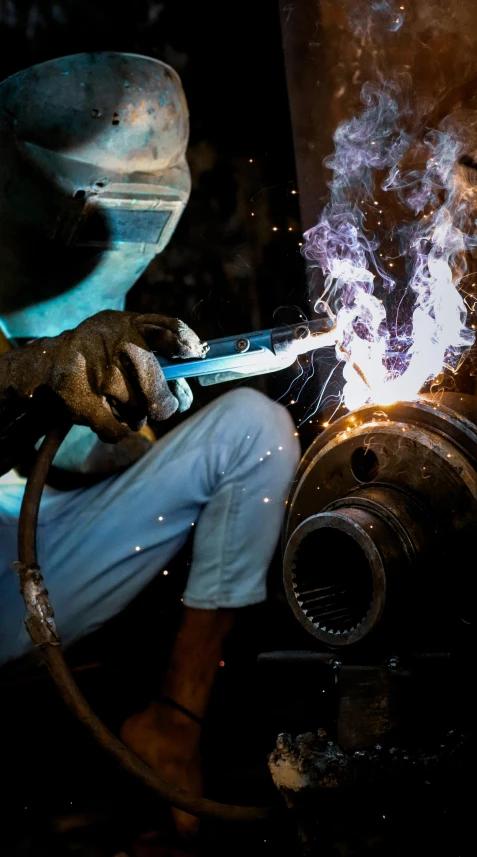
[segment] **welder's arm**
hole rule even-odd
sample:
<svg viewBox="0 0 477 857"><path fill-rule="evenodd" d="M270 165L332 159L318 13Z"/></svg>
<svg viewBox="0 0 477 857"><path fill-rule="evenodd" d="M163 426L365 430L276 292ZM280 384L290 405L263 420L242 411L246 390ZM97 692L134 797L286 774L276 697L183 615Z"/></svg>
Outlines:
<svg viewBox="0 0 477 857"><path fill-rule="evenodd" d="M74 423L88 426L106 443L116 443L141 427L148 418L157 421L169 418L177 409L183 409L188 403L183 391L177 389L178 397L174 395L152 350L170 358L203 357L207 348L183 322L158 315L106 310L82 322L78 327L54 337L38 340L0 356L0 466L3 472L11 468L25 455L26 447L31 446L58 420L59 412L66 409Z"/></svg>

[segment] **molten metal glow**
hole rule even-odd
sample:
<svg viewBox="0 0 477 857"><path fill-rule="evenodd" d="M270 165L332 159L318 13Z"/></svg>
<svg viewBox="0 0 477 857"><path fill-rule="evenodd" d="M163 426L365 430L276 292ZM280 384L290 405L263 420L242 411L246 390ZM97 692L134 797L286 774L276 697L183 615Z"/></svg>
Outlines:
<svg viewBox="0 0 477 857"><path fill-rule="evenodd" d="M331 198L316 226L306 232L302 254L321 268L325 277L322 294L315 303L316 310L326 308L336 315L336 356L344 362L344 402L350 410L368 403L384 404L416 398L423 385L446 366L455 370L462 355L462 349L472 344L474 336L466 327L466 306L458 287L466 270L465 254L476 242L471 236L473 203L459 159L465 153L456 127L446 121L420 141L408 130L410 105L400 84L390 83L380 88L368 84L362 89L363 114L341 124L335 133L335 152L325 163L332 169ZM386 223L386 241L399 249L381 253L374 229L386 219L385 202L376 200L375 176L379 170L382 190L389 192L393 210L404 211L401 225ZM421 169L414 168L416 149L424 162ZM402 166L408 160L413 169Z"/></svg>

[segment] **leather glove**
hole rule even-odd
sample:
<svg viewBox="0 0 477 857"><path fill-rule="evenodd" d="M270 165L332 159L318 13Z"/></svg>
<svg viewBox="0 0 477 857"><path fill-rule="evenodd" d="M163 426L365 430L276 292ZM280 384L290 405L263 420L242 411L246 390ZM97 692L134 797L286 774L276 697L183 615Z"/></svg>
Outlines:
<svg viewBox="0 0 477 857"><path fill-rule="evenodd" d="M179 408L183 410L191 400L191 394L186 394L185 381L175 385L178 395L174 395L167 383L153 350L169 358L185 358L206 356L207 347L188 326L181 321L160 315L105 310L87 319L74 329L66 331L56 337L39 340L18 350L23 352L23 359L10 377L22 398L37 396L43 390L54 394L61 399L75 423L89 426L106 443L116 443L141 427L147 419L158 421L166 419Z"/></svg>

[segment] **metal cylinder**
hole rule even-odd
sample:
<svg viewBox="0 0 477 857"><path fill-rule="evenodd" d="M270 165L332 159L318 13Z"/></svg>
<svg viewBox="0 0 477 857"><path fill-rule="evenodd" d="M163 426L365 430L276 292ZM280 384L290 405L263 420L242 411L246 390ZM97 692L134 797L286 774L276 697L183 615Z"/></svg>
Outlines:
<svg viewBox="0 0 477 857"><path fill-rule="evenodd" d="M296 617L311 634L330 647L350 645L364 640L371 634L414 643L433 634L436 638L453 623L466 622L468 548L475 543L477 514L477 404L474 397L446 394L437 401L429 397L384 408L365 407L336 421L314 441L302 460L288 500L284 557L284 578L287 597Z"/></svg>

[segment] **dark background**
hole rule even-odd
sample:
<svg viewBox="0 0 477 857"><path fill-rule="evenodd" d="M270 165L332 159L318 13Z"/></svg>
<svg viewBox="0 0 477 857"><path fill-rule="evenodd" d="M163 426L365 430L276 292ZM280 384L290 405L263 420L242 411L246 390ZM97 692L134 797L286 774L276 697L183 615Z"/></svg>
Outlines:
<svg viewBox="0 0 477 857"><path fill-rule="evenodd" d="M192 197L172 241L133 288L129 308L179 315L206 339L297 320L308 304L299 242L301 238L292 141L276 0L244 0L239 4L170 0L121 4L104 0L40 0L36 2L0 2L0 78L40 61L71 53L106 49L143 53L169 62L181 75L191 114L189 161L192 173ZM10 676L3 671L1 678L0 757L8 794L0 808L3 823L0 854L24 857L75 853L89 857L107 857L121 850L141 831L163 825L156 799L125 776L96 749L64 709L45 675ZM278 554L274 566L274 595L269 604L247 611L230 639L205 730L206 792L220 800L263 803L274 797L267 775L266 756L283 727L299 732L308 722L297 722L288 705L302 711L300 677L270 676L267 680L255 665L257 652L300 641L300 634L280 594ZM77 678L88 699L113 729L123 718L156 695L180 611L180 595L189 560L187 547L179 556L168 578L161 578L116 621L69 653L70 662L80 668ZM276 399L284 394L294 376L293 371L250 381ZM195 409L230 386L195 388Z"/></svg>

